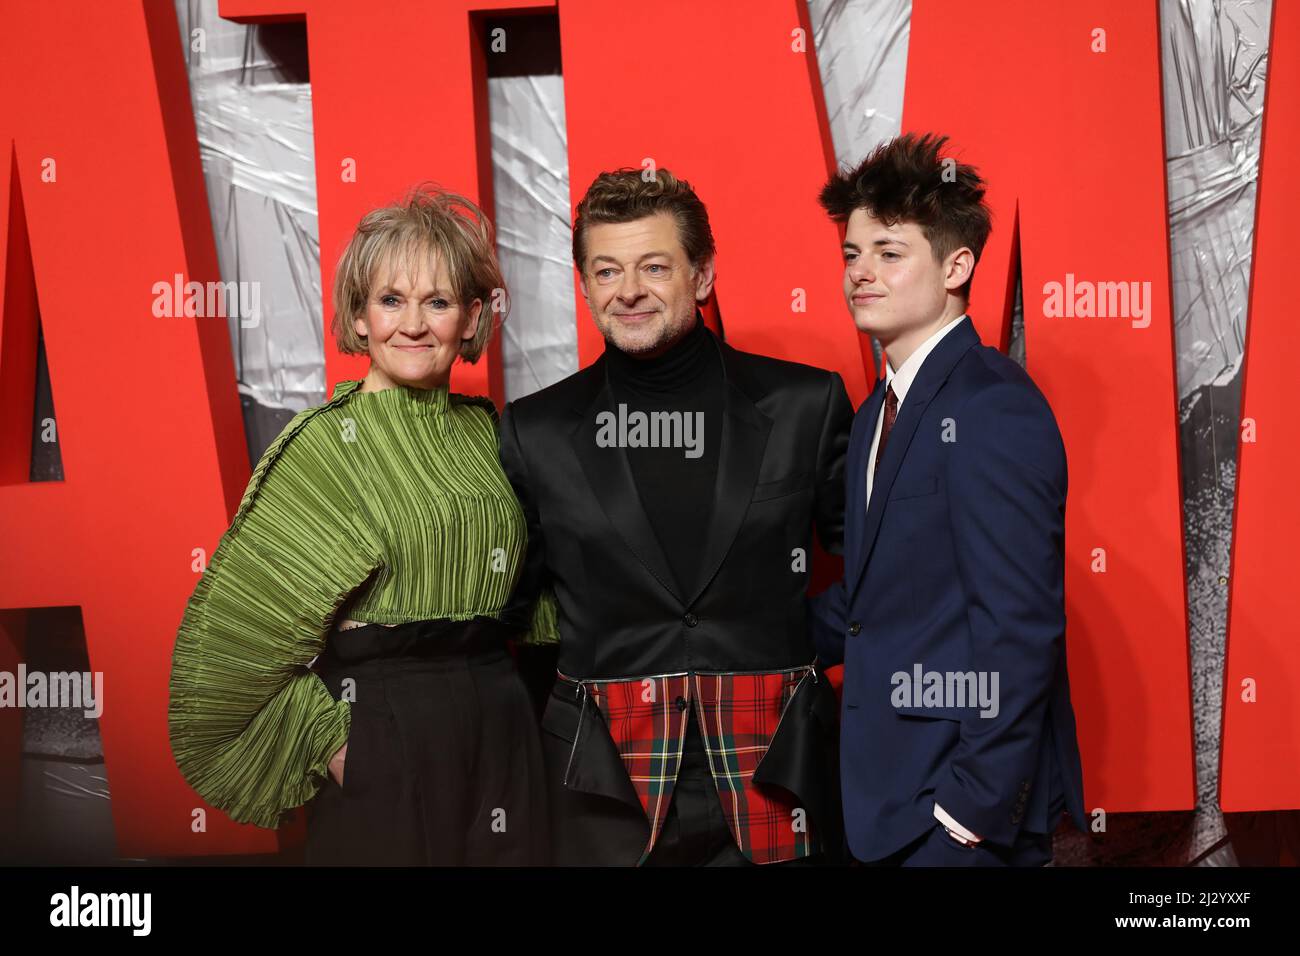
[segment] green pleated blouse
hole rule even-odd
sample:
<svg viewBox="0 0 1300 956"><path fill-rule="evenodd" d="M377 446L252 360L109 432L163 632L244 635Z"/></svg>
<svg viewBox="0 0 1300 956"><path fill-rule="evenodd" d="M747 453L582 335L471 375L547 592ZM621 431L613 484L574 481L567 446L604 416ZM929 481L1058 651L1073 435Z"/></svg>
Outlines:
<svg viewBox="0 0 1300 956"><path fill-rule="evenodd" d="M261 457L232 521L188 602L177 636L170 684L169 731L174 757L184 777L202 798L237 821L276 828L288 811L310 800L326 779L328 762L349 737L350 704L334 700L321 679L307 667L322 650L336 619L387 624L498 615L511 593L527 547L524 515L498 461L497 413L488 399L402 386L361 393L359 380L337 383L330 401L297 414ZM535 627L553 633L528 635L530 640L554 640L554 612L540 609Z"/></svg>

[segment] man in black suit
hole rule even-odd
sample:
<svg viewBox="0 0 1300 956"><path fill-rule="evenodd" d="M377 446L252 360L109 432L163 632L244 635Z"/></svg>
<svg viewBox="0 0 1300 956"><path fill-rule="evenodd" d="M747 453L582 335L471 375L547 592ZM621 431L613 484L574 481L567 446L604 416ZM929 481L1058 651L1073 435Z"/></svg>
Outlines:
<svg viewBox="0 0 1300 956"><path fill-rule="evenodd" d="M804 605L814 526L825 549L838 554L842 542L844 458L853 413L840 376L825 370L737 351L706 329L698 308L714 286L714 245L705 207L688 184L660 168L651 179L631 168L598 176L577 208L573 242L581 289L607 345L600 359L571 377L505 407L501 425L501 460L527 515L529 552L509 615L559 641L558 673L541 721L557 864L738 864L833 859L843 845L835 768L836 700L816 662Z"/></svg>

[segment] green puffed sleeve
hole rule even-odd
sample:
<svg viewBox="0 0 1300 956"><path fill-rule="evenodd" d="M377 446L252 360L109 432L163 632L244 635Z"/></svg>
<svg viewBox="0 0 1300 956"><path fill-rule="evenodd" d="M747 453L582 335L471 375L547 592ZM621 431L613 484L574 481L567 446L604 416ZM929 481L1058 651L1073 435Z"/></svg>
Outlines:
<svg viewBox="0 0 1300 956"><path fill-rule="evenodd" d="M558 626L558 610L554 591L547 585L540 593L533 607L528 630L521 642L527 644L550 644L559 643L560 637Z"/></svg>
<svg viewBox="0 0 1300 956"><path fill-rule="evenodd" d="M381 563L379 551L339 477L342 469L334 423L319 413L341 400L337 392L333 401L298 414L266 451L255 470L237 512L189 600L176 639L170 685L169 733L175 761L186 780L202 798L238 821L270 828L280 826L286 812L309 801L325 781L329 759L347 741L350 724L349 703L334 700L322 680L306 667L323 648L337 611Z"/></svg>
<svg viewBox="0 0 1300 956"><path fill-rule="evenodd" d="M561 641L558 626L558 608L554 591L548 583L538 587L536 597L526 612L527 626L520 641L525 644L553 644ZM540 524L531 517L529 502L520 495L521 483L512 479L512 487L524 510L529 523L528 553L526 559L535 562L540 554ZM502 422L493 402L485 397L453 394L453 401L476 404L488 412L495 428L500 449ZM515 597L526 600L529 588L524 584L516 592ZM501 457L509 480L511 470L505 466L512 459L508 450ZM523 577L530 577L526 569Z"/></svg>

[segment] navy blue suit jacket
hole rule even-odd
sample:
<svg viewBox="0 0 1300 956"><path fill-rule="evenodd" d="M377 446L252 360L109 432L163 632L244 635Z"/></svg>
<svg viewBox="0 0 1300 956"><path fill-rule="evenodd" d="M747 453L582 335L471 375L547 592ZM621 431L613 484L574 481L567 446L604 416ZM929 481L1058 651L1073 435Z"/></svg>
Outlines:
<svg viewBox="0 0 1300 956"><path fill-rule="evenodd" d="M890 855L935 825L934 803L989 843L1011 846L1021 830L1051 833L1065 808L1079 829L1086 829L1081 770L1066 664L1063 555L1067 472L1064 447L1050 406L1022 367L982 343L967 317L928 354L903 400L866 504L868 457L886 388L882 378L855 417L847 459L844 578L810 603L814 638L824 664L845 663L841 728L842 789L847 841L854 856L866 862ZM997 716L944 694L922 699L895 674L914 675L920 672L955 673L984 673L988 690L997 673Z"/></svg>

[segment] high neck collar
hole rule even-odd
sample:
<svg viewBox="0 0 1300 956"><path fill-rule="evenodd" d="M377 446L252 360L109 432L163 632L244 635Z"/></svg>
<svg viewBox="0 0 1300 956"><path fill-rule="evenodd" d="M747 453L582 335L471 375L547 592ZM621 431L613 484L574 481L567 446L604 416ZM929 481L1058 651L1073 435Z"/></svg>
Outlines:
<svg viewBox="0 0 1300 956"><path fill-rule="evenodd" d="M444 416L450 405L450 394L448 385L427 389L398 384L374 391L361 391L362 380L339 383L336 387L336 394L347 385L353 399L379 409L429 418Z"/></svg>
<svg viewBox="0 0 1300 956"><path fill-rule="evenodd" d="M671 392L697 380L719 361L711 336L697 311L695 326L665 353L651 358L639 358L607 345L605 351L608 375L611 382L632 387L642 391Z"/></svg>

